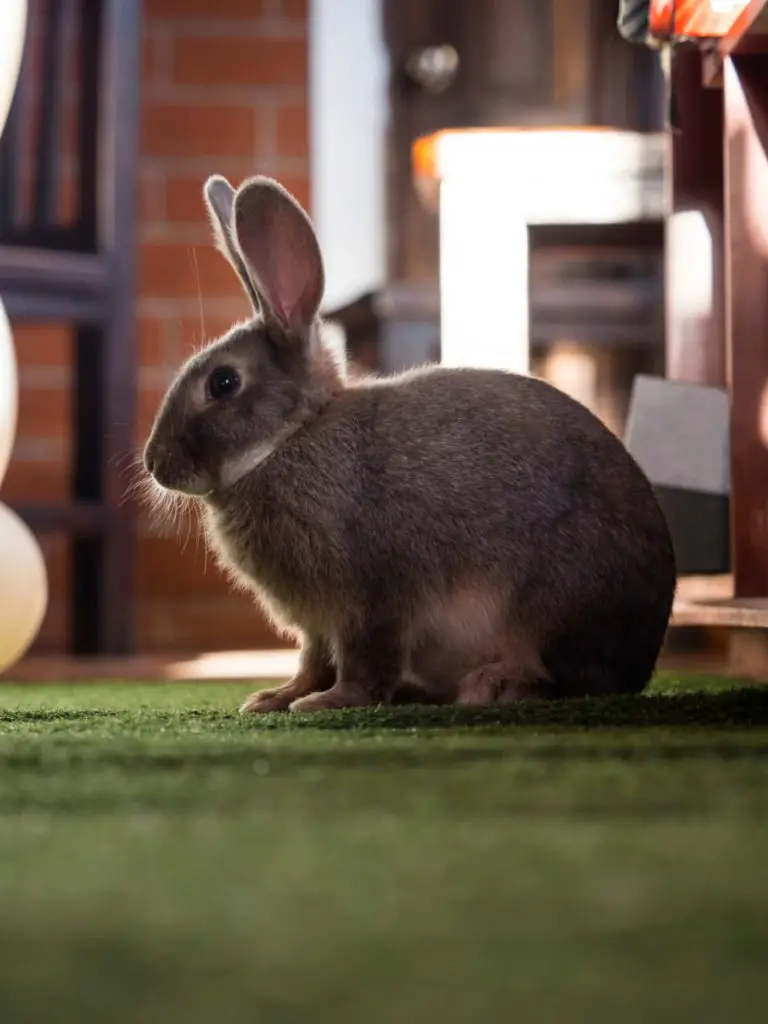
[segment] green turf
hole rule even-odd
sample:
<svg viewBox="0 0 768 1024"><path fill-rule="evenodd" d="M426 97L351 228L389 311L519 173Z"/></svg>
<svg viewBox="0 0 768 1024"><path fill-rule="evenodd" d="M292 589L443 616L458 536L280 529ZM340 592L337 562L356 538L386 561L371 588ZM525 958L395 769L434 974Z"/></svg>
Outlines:
<svg viewBox="0 0 768 1024"><path fill-rule="evenodd" d="M240 718L234 711L249 687L187 685L0 688L0 1021L158 1024L250 1022L389 1024L530 1021L563 1024L763 1021L768 993L768 689L739 687L713 679L665 677L644 697L459 714L451 709L347 713L310 718Z"/></svg>

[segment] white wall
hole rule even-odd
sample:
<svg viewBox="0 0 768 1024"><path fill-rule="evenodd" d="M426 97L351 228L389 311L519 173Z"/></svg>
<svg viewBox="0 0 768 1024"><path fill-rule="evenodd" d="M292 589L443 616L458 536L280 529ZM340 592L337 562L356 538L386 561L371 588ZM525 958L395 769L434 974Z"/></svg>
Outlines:
<svg viewBox="0 0 768 1024"><path fill-rule="evenodd" d="M381 0L310 0L310 147L312 186L312 215L324 254L327 283L324 309L329 310L383 284L385 277L385 139L387 108L387 70L382 28Z"/></svg>

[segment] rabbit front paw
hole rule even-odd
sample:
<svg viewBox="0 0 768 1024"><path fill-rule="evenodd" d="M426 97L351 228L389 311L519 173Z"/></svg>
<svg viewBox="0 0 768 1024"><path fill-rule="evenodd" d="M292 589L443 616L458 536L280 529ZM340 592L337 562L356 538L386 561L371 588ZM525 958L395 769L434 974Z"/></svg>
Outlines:
<svg viewBox="0 0 768 1024"><path fill-rule="evenodd" d="M351 707L362 707L374 705L378 702L374 696L364 688L354 683L344 682L335 685L323 692L313 693L293 701L290 706L290 711L302 713Z"/></svg>
<svg viewBox="0 0 768 1024"><path fill-rule="evenodd" d="M279 687L259 690L249 696L240 709L241 713L287 712L291 705L300 698L328 689L335 682L336 672L325 641L315 638L307 638L302 646L299 668L295 676L288 682Z"/></svg>
<svg viewBox="0 0 768 1024"><path fill-rule="evenodd" d="M460 705L477 706L487 706L495 704L508 704L530 699L545 698L552 696L551 688L547 680L523 666L501 662L486 665L467 674L459 684L456 703Z"/></svg>
<svg viewBox="0 0 768 1024"><path fill-rule="evenodd" d="M262 713L287 711L298 698L310 694L315 687L310 687L304 679L298 677L281 686L274 688L259 690L250 695L240 708L240 713Z"/></svg>

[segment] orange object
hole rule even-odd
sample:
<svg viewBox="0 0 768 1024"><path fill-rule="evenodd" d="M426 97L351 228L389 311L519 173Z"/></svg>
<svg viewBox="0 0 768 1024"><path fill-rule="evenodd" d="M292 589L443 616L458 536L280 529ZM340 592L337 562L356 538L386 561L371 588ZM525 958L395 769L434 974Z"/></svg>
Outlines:
<svg viewBox="0 0 768 1024"><path fill-rule="evenodd" d="M739 16L749 5L748 0L651 0L649 20L650 33L655 38L660 40L718 38L725 37Z"/></svg>

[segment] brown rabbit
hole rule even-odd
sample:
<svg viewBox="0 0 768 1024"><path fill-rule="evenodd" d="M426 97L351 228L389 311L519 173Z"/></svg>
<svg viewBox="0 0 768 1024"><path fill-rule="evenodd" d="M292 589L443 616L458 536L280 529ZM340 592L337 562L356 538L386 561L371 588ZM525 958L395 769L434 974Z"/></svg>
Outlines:
<svg viewBox="0 0 768 1024"><path fill-rule="evenodd" d="M243 707L246 711L311 710L386 703L410 693L428 701L488 704L539 695L557 697L639 691L651 676L667 629L677 578L669 531L648 481L623 446L587 409L540 379L493 371L428 367L390 378L350 382L321 341L318 317L325 279L317 239L305 212L277 182L258 176L235 190L217 175L203 189L218 244L239 275L254 307L254 319L236 326L186 364L165 398L145 450L145 466L158 485L202 503L210 543L235 582L250 590L275 623L301 641L300 667L294 679L277 689L255 693Z"/></svg>

